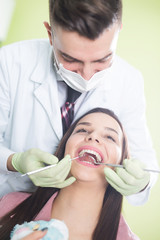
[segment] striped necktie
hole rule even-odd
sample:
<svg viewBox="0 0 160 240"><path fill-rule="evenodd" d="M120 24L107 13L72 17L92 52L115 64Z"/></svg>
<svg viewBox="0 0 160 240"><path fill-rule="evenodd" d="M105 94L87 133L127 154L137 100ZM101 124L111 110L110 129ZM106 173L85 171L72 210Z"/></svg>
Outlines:
<svg viewBox="0 0 160 240"><path fill-rule="evenodd" d="M67 100L66 101L62 107L61 108L61 113L63 128L63 133L64 135L71 124L73 120L74 116L74 107L76 99L80 96L81 93L76 91L76 90L73 89L68 86Z"/></svg>

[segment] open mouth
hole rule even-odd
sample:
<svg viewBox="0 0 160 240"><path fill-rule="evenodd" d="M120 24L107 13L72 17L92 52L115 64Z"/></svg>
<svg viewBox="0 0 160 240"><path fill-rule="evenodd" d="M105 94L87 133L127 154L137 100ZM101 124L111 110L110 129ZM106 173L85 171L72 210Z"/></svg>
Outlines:
<svg viewBox="0 0 160 240"><path fill-rule="evenodd" d="M96 163L100 163L102 162L102 158L99 153L96 152L92 150L87 149L83 149L83 150L79 152L79 156L83 156L81 159L82 162L87 162L87 163L96 165Z"/></svg>

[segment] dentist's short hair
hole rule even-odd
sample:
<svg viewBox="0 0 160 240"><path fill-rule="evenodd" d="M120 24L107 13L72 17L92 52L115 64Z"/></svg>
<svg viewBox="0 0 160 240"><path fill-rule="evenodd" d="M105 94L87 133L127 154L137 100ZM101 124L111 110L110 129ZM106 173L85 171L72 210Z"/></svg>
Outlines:
<svg viewBox="0 0 160 240"><path fill-rule="evenodd" d="M117 22L121 24L122 12L122 0L49 0L49 9L50 23L53 28L55 25L59 26L68 31L76 32L80 35L88 38L92 40L98 38L102 34L104 30L110 27L113 23Z"/></svg>

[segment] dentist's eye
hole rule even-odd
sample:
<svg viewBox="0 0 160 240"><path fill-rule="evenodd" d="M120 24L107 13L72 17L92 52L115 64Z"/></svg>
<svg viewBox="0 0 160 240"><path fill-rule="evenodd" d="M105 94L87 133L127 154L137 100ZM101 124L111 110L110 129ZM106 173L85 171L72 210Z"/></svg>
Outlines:
<svg viewBox="0 0 160 240"><path fill-rule="evenodd" d="M65 62L70 63L76 63L80 61L72 57L67 55L64 53L62 53L61 56Z"/></svg>
<svg viewBox="0 0 160 240"><path fill-rule="evenodd" d="M71 59L68 59L63 57L63 60L68 63L74 63L75 61Z"/></svg>

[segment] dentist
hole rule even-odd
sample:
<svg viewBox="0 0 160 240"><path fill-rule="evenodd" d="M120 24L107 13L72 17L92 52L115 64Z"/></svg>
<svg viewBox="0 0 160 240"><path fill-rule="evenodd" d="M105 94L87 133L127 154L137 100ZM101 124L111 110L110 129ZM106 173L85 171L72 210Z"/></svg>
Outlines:
<svg viewBox="0 0 160 240"><path fill-rule="evenodd" d="M33 40L16 43L2 48L0 52L0 167L1 171L0 178L0 195L15 191L35 191L35 186L49 186L51 181L55 187L62 188L70 185L76 180L71 177L66 179L72 165L67 156L59 164L57 158L53 155L60 140L71 123L92 108L99 107L109 108L116 113L124 127L128 138L132 161L124 160L124 169L109 170L105 172L107 181L118 191L127 197L131 204L137 205L142 204L148 199L150 189L156 180L156 176L142 174L142 164L149 168L158 167L145 119L145 102L142 76L140 72L116 55L116 49L118 38L122 25L122 0L115 1L75 0L49 0L49 9L50 23L44 22L50 40ZM52 178L44 172L31 177L32 183L29 178L16 178L22 173L26 173L54 163L58 163L56 167L50 169ZM70 101L69 97L75 98Z"/></svg>

